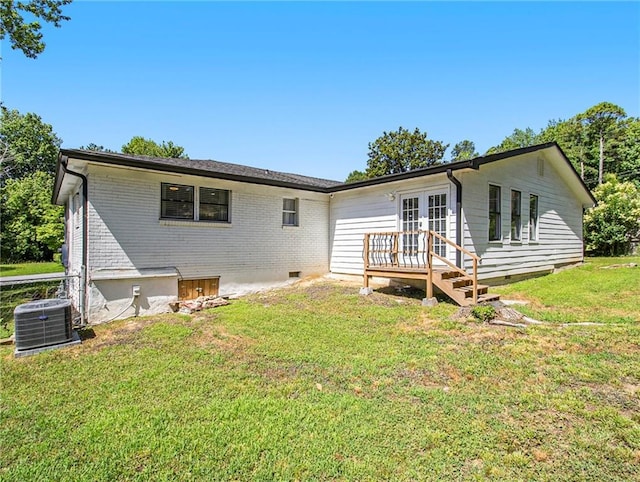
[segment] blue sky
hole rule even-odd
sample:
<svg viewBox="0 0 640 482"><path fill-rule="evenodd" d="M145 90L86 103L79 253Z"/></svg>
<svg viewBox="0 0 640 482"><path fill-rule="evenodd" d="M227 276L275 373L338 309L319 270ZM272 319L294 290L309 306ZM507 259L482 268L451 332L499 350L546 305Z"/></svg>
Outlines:
<svg viewBox="0 0 640 482"><path fill-rule="evenodd" d="M432 138L452 144L464 139L472 140L481 154L518 128L540 129L551 119L568 118L603 100L616 103L633 116L640 116L640 3L552 2L413 2L403 3L285 2L231 3L209 2L76 2L64 9L73 18L59 29L45 28L46 51L36 60L28 59L2 42L2 100L7 107L40 115L64 141L63 147L76 147L93 142L118 151L133 135L181 144L192 159L212 159L341 180L352 170L366 168L368 145L385 131L418 127Z"/></svg>

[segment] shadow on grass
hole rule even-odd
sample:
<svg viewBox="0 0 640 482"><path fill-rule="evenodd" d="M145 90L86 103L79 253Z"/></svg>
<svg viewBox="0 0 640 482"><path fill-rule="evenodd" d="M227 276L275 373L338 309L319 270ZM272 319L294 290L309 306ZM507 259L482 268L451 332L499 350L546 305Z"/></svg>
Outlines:
<svg viewBox="0 0 640 482"><path fill-rule="evenodd" d="M95 331L91 328L83 328L78 330L77 329L78 336L79 335L81 340L83 341L91 339L94 339L96 336Z"/></svg>
<svg viewBox="0 0 640 482"><path fill-rule="evenodd" d="M408 285L396 285L394 286L388 286L376 289L374 291L381 294L392 296L396 296L419 300L425 299L426 295L424 290ZM443 293L434 290L434 295L439 302L451 302L450 298Z"/></svg>
<svg viewBox="0 0 640 482"><path fill-rule="evenodd" d="M12 272L17 271L18 267L14 265L6 265L4 264L0 266L0 275L5 276L10 276Z"/></svg>

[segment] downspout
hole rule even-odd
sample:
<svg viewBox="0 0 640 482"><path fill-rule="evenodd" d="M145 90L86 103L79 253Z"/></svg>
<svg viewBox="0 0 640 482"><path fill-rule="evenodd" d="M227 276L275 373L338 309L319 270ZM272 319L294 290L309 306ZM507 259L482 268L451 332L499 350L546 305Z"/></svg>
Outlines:
<svg viewBox="0 0 640 482"><path fill-rule="evenodd" d="M456 187L456 243L458 246L462 246L462 231L463 227L462 218L462 185L458 179L453 176L452 169L447 169L446 174L448 178ZM456 250L456 267L462 268L461 254L462 254L460 250Z"/></svg>
<svg viewBox="0 0 640 482"><path fill-rule="evenodd" d="M85 175L72 171L67 168L67 156L63 156L61 160L60 164L65 173L80 178L82 182L83 198L83 230L82 237L83 241L82 245L82 260L80 286L80 304L79 309L81 316L81 326L86 326L87 322L87 316L86 312L87 300L88 268L88 187L88 181Z"/></svg>

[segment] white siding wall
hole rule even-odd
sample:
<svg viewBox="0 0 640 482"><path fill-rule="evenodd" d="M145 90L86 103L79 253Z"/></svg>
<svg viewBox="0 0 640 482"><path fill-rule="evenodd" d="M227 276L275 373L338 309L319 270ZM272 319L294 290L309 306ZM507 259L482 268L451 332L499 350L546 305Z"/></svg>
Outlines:
<svg viewBox="0 0 640 482"><path fill-rule="evenodd" d="M400 227L401 196L405 194L441 188L447 192L448 212L448 237L455 242L455 188L443 173L426 178L401 181L335 193L331 201L331 254L330 269L332 273L361 275L363 271L363 258L362 260L364 233L371 232L397 231ZM455 253L448 249L448 258L455 263ZM395 193L395 200L389 200L387 193Z"/></svg>
<svg viewBox="0 0 640 482"><path fill-rule="evenodd" d="M583 258L582 229L582 207L548 159L544 161L544 175L538 175L538 154L530 154L485 165L475 172L466 172L459 177L463 180L463 214L465 218L464 235L464 246L481 257L480 278L487 279L550 270L559 265L580 262ZM501 189L502 241L488 241L488 224L489 184L499 185ZM510 240L511 212L511 189L522 192L522 209L521 214L522 230L521 241ZM529 241L529 194L538 195L539 232L537 241Z"/></svg>
<svg viewBox="0 0 640 482"><path fill-rule="evenodd" d="M180 175L164 175L140 171L90 165L89 173L90 272L95 274L108 270L128 268L138 269L175 267L183 278L188 279L220 276L220 293L232 293L238 286L253 283L286 281L290 272L300 272L302 276L327 273L328 269L328 225L329 195L311 192ZM162 181L232 190L231 223L220 223L168 220L160 220L160 198ZM282 226L282 199L286 197L299 199L299 227ZM130 285L123 293L130 293Z"/></svg>

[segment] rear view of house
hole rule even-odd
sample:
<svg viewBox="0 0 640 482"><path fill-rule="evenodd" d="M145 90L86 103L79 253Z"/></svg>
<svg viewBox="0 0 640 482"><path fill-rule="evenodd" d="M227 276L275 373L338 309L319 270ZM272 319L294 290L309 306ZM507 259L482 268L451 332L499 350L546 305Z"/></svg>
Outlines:
<svg viewBox="0 0 640 482"><path fill-rule="evenodd" d="M476 277L491 282L550 270L582 261L582 211L595 201L557 144L551 143L349 184L213 161L152 158L75 150L61 150L53 200L66 206L66 242L68 249L68 273L77 276L71 290L76 308L92 323L114 318L167 311L169 302L202 294L243 292L261 284L282 282L294 277L331 273L363 276L373 261L371 240L391 232L393 264L417 263L430 243L434 266L454 265L468 272L478 257Z"/></svg>

